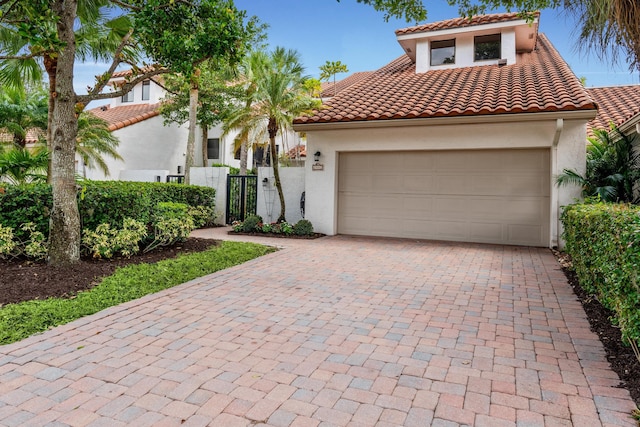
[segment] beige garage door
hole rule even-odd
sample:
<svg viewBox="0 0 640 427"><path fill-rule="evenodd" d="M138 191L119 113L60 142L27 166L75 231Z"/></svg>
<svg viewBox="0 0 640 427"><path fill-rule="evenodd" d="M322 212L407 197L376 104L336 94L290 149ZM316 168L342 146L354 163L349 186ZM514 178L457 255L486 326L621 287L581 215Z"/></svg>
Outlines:
<svg viewBox="0 0 640 427"><path fill-rule="evenodd" d="M340 153L339 158L338 232L342 234L364 235L539 246L548 246L550 201L549 149L529 149L524 150L490 150Z"/></svg>

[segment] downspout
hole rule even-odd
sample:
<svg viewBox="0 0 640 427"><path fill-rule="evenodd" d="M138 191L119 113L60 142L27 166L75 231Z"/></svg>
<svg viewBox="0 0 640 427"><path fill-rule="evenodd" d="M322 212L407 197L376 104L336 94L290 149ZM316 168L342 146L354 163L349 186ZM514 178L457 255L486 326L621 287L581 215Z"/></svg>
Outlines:
<svg viewBox="0 0 640 427"><path fill-rule="evenodd" d="M557 154L560 137L564 127L564 119L558 118L556 121L556 126L552 146L551 160L552 174L550 194L551 194L551 210L550 214L551 222L550 239L551 247L557 247L559 243L560 220L559 215L559 198L557 186L555 185L554 178L558 173L558 163Z"/></svg>

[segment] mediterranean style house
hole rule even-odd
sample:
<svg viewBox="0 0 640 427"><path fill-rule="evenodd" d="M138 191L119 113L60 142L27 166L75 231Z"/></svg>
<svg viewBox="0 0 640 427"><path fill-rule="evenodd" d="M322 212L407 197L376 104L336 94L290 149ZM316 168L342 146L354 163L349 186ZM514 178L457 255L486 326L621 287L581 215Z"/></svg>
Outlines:
<svg viewBox="0 0 640 427"><path fill-rule="evenodd" d="M85 168L80 158L77 162L77 171L87 178L96 180L115 179L146 181L160 180L165 181L167 175L180 175L184 172L188 131L187 124L181 125L173 123L165 125L164 120L160 113L160 106L166 93L163 87L151 79L137 84L126 96L112 98L110 104L91 109L90 112L107 121L109 128L120 141L118 152L123 160L105 158L110 172L109 176L104 175L100 170ZM235 134L223 136L221 127L217 126L208 130L205 148L201 128L196 128L195 151L195 166L208 166L212 164L223 164L234 167L240 167L239 150L234 149ZM301 144L298 134L291 132L279 136L277 140L279 152L286 152ZM256 144L248 153L248 168L264 162L266 150ZM114 72L109 84L115 87L124 80L130 71ZM203 148L207 154L207 161L204 163Z"/></svg>
<svg viewBox="0 0 640 427"><path fill-rule="evenodd" d="M306 215L317 231L328 234L349 234L550 247L559 245L561 208L580 196L580 188L555 186L553 178L567 168L583 172L585 168L585 144L588 122L596 116L596 103L546 37L538 32L539 13L529 23L516 14L506 13L448 20L396 30L396 37L405 54L380 69L364 76L326 100L325 108L295 120L294 129L307 134L307 152L315 153L319 160L305 165Z"/></svg>

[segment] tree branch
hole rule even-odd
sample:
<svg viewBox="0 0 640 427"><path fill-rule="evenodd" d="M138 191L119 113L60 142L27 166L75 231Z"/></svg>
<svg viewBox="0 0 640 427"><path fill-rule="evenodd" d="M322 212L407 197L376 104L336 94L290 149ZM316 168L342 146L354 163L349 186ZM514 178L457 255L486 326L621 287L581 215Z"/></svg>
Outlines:
<svg viewBox="0 0 640 427"><path fill-rule="evenodd" d="M93 95L100 94L104 88L115 71L117 67L121 62L121 56L122 52L127 45L133 33L133 27L128 32L123 38L120 44L114 53L114 59L111 65L107 71L101 75L100 79L91 91L87 95L91 96Z"/></svg>
<svg viewBox="0 0 640 427"><path fill-rule="evenodd" d="M100 100L113 98L122 96L129 92L137 84L154 76L169 73L171 70L164 68L157 68L144 73L129 81L122 85L119 90L107 93L92 93L84 95L76 95L76 102L85 105L94 100Z"/></svg>
<svg viewBox="0 0 640 427"><path fill-rule="evenodd" d="M33 58L41 56L42 55L33 54L29 54L27 55L0 55L0 60L22 60L33 59Z"/></svg>

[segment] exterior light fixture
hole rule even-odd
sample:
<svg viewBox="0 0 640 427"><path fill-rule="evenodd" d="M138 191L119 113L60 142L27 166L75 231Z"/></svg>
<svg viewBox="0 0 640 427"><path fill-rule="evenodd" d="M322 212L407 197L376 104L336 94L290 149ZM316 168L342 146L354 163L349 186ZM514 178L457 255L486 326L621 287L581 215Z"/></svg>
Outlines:
<svg viewBox="0 0 640 427"><path fill-rule="evenodd" d="M314 154L314 159L316 163L318 163L320 159L321 153L320 151L316 151Z"/></svg>

